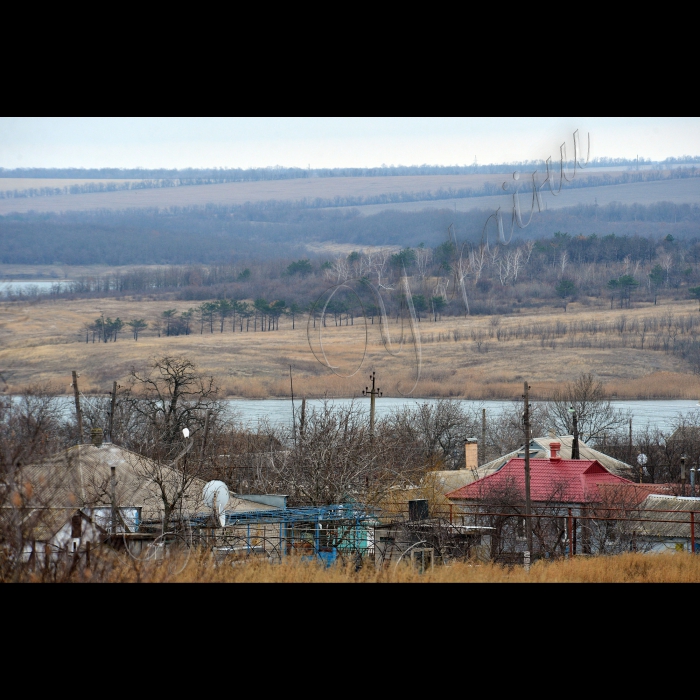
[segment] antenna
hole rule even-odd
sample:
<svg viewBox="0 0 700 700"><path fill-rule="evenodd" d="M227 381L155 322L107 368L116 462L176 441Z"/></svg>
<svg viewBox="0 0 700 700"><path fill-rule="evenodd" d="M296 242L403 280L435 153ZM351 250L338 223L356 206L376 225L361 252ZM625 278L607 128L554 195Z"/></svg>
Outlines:
<svg viewBox="0 0 700 700"><path fill-rule="evenodd" d="M224 528L225 522L225 514L224 510L229 501L230 497L228 488L224 482L216 480L207 483L202 492L203 498L205 504L212 509L215 518Z"/></svg>

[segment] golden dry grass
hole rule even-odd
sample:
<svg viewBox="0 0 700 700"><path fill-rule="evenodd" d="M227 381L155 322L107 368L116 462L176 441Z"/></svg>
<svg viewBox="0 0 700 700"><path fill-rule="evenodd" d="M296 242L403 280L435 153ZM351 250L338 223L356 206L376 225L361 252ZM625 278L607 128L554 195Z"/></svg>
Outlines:
<svg viewBox="0 0 700 700"><path fill-rule="evenodd" d="M364 368L352 378L337 377L314 358L307 341L305 319L298 319L294 332L288 319L282 320L280 332L231 334L229 323L226 332L200 335L198 326L192 335L168 338L145 334L135 343L125 328L117 343L86 343L82 324L94 321L102 312L109 317L157 319L165 309L186 310L191 304L171 301L102 300L52 301L35 304L4 303L0 307L0 370L8 371L9 390L18 391L31 383L54 383L59 391L68 391L72 369L80 372L82 391L105 392L114 380L125 381L132 366L143 367L155 358L170 354L185 355L194 359L203 371L215 375L225 396L251 398L284 397L289 396L289 364L294 368L295 394L300 397L350 397L359 395L366 384L366 375L376 369L385 396L399 396L413 387L415 367L413 347L409 346L397 357L391 357L381 343L378 324L369 326L370 338ZM448 319L435 323L424 320L420 325L422 341L422 375L413 397L447 397L477 399L518 399L525 379L531 382L533 398L547 398L555 388L588 371L603 380L608 391L621 399L694 399L700 397L700 379L691 374L685 362L668 353L614 345L620 340L610 333L611 348L568 347L565 340L544 347L539 339L500 341L487 335L493 330L491 317ZM338 373L349 374L359 366L364 346L364 325L358 321L353 327L327 328L324 337L329 361L339 367ZM567 315L558 310L543 310L532 315L520 314L500 318L501 328L523 324L594 319L611 322L623 313L606 305L595 308L571 304ZM696 302L678 302L656 307L647 306L623 311L627 319L670 313L677 315L698 314ZM485 334L489 352L479 351L469 335L474 329ZM392 322L391 329L395 342L401 329ZM320 357L317 333L313 342ZM453 341L455 329L463 339Z"/></svg>
<svg viewBox="0 0 700 700"><path fill-rule="evenodd" d="M106 575L98 575L96 565L93 572L76 573L74 581L141 583L330 583L414 583L450 584L467 583L495 584L512 583L592 583L700 583L700 557L685 553L663 554L627 554L605 557L577 557L571 560L541 561L534 563L528 573L522 566L507 567L494 564L472 563L459 563L443 566L438 565L422 574L406 562L379 569L367 562L358 572L352 564L326 567L319 563L290 558L279 564L257 561L234 565L216 564L207 553L190 557L186 562L173 561L163 564L138 562L123 556ZM41 576L37 575L34 580L39 581Z"/></svg>

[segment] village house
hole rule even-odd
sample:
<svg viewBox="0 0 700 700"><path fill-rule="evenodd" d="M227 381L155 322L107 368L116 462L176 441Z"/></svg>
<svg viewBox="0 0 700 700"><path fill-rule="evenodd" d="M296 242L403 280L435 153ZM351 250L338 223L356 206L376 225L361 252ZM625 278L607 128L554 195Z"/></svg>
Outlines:
<svg viewBox="0 0 700 700"><path fill-rule="evenodd" d="M432 472L431 477L434 488L442 494L450 493L497 472L512 459L525 457L525 446L481 465L478 464L478 446L476 440L468 440L465 444L465 468L458 470ZM590 447L579 438L579 456L581 460L595 460L612 474L631 481L638 481L639 469ZM533 438L530 443L530 459L549 459L551 452L551 443L560 444L559 454L563 460L571 460L574 437L569 435L557 437L552 436Z"/></svg>
<svg viewBox="0 0 700 700"><path fill-rule="evenodd" d="M111 539L138 548L158 531L162 532L164 507L163 494L177 504L174 517L186 520L197 519L205 521L213 515L204 502L203 493L206 482L200 478L185 475L175 467L159 464L141 455L113 444L96 440L95 444L77 445L38 463L22 467L19 481L22 485L22 499L17 508L2 514L4 518L21 516L25 550L45 552L47 547L53 552L78 552L89 542L94 545ZM273 511L284 509L286 502L285 497L232 495L221 518L236 512ZM173 496L182 493L178 500Z"/></svg>
<svg viewBox="0 0 700 700"><path fill-rule="evenodd" d="M540 547L566 551L578 541L582 552L602 551L609 546L613 535L620 544L619 527L615 533L606 525L601 536L599 524L612 522L607 509L615 509L615 513L638 506L658 486L637 484L612 472L596 459L563 459L560 454L561 444L552 439L548 444L550 454L548 458L530 458L530 496L535 518L531 521L535 530L542 531ZM472 523L471 514L488 511L498 513L502 522L513 521L514 548L524 551L525 545L523 541L525 489L525 457L516 456L493 468L489 467L488 475L446 494L446 498L456 508L457 518ZM545 545L546 538L555 544Z"/></svg>

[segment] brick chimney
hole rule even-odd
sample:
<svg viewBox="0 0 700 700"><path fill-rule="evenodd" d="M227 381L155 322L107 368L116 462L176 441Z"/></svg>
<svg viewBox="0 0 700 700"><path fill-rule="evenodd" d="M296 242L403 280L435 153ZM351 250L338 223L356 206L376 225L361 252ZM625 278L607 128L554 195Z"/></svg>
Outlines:
<svg viewBox="0 0 700 700"><path fill-rule="evenodd" d="M91 428L91 443L96 447L101 447L103 442L103 430L100 428Z"/></svg>
<svg viewBox="0 0 700 700"><path fill-rule="evenodd" d="M560 462L562 459L559 453L561 449L561 442L550 442L550 460L553 462Z"/></svg>
<svg viewBox="0 0 700 700"><path fill-rule="evenodd" d="M476 439L470 438L465 441L465 469L474 469L478 468L478 443Z"/></svg>

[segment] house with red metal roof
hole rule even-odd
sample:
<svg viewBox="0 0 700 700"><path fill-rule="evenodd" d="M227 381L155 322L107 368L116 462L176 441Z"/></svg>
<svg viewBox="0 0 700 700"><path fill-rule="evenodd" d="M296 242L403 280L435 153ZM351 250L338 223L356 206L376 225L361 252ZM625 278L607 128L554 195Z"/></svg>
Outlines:
<svg viewBox="0 0 700 700"><path fill-rule="evenodd" d="M571 551L576 555L578 543L581 553L610 553L637 549L641 532L640 504L652 493L665 492L669 487L650 484L638 484L612 473L595 459L562 459L560 455L561 443L552 442L550 459L530 458L530 498L533 509L533 531L538 535L533 542L537 556L561 555ZM494 526L491 556L495 559L524 552L525 458L512 458L495 472L445 495L454 505L451 516L466 522Z"/></svg>
<svg viewBox="0 0 700 700"><path fill-rule="evenodd" d="M559 453L561 448L560 443L551 442L551 457L547 459L530 459L530 495L532 504L582 505L598 503L605 499L599 486L637 487L633 482L611 473L597 460L578 460L562 459ZM480 501L496 495L502 496L507 493L525 498L525 458L513 458L508 461L496 472L445 495L450 501ZM643 490L639 495L638 502L644 499L649 491Z"/></svg>

